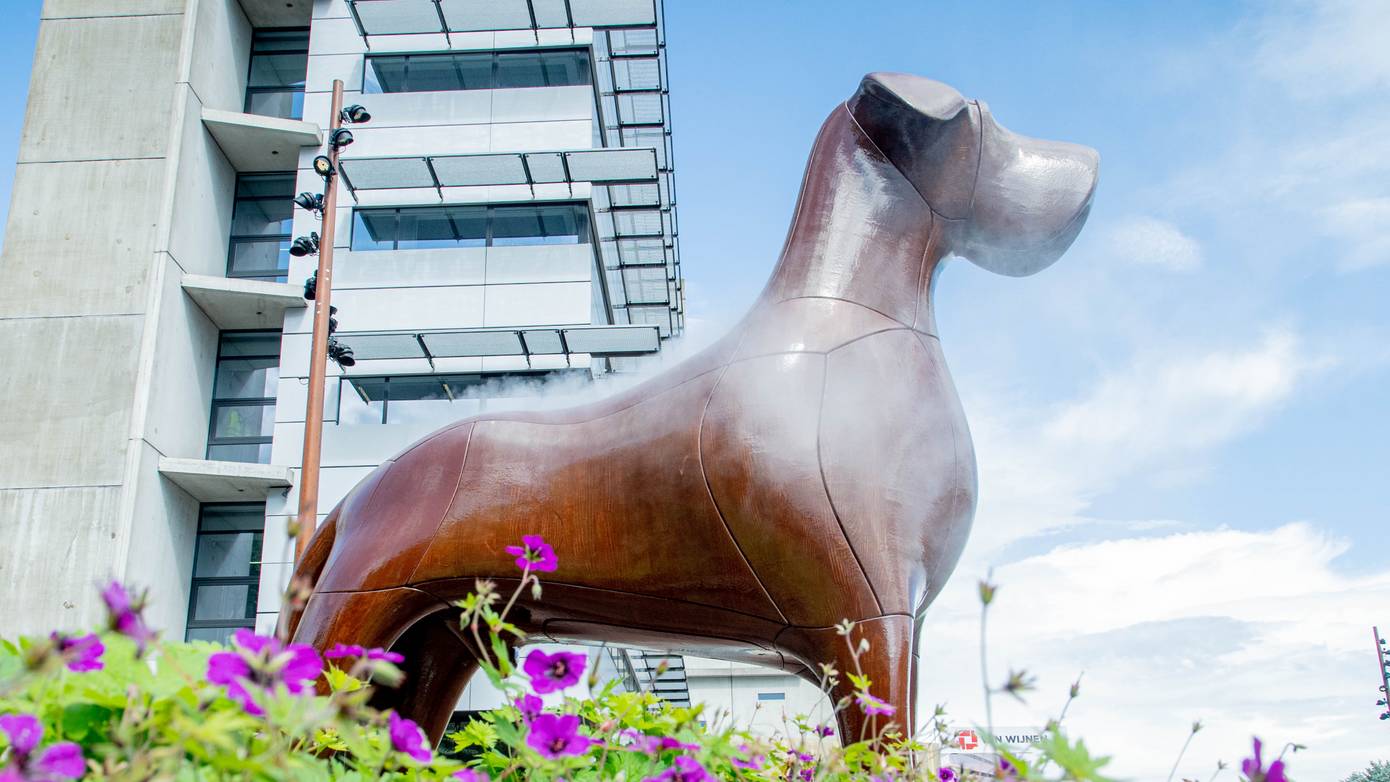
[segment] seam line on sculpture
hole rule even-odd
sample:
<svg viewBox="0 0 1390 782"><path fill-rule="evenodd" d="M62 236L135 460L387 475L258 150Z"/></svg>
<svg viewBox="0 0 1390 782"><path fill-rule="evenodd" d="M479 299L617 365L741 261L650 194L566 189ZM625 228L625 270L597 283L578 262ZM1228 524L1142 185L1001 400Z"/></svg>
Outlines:
<svg viewBox="0 0 1390 782"><path fill-rule="evenodd" d="M837 629L838 625L787 625L777 632L772 642L774 646L780 644L782 636L789 631L793 630L812 631L820 631ZM911 619L916 619L912 615L900 612L888 612L869 617L852 620L855 624L872 622L880 620L899 617Z"/></svg>
<svg viewBox="0 0 1390 782"><path fill-rule="evenodd" d="M922 307L923 281L928 256L935 244L935 211L928 206L929 222L927 234L927 240L919 264L919 271L915 294L915 304L913 315L912 328L916 329Z"/></svg>
<svg viewBox="0 0 1390 782"><path fill-rule="evenodd" d="M913 328L913 326L905 322L882 311L856 301L834 296L808 295L801 295L788 297L781 299L776 302L778 304L791 301L806 299L827 300L844 302L873 312L906 328Z"/></svg>
<svg viewBox="0 0 1390 782"><path fill-rule="evenodd" d="M902 332L904 331L916 333L914 330L904 326L905 327L883 329L853 338L833 348L827 350L822 354L827 356L844 348L872 337L887 333Z"/></svg>
<svg viewBox="0 0 1390 782"><path fill-rule="evenodd" d="M852 554L879 611L884 610L873 583L864 567L863 562L846 529L837 508L826 479L824 461L822 453L825 403L830 375L829 356L824 359L824 369L820 399L817 412L816 445L817 466L823 489L833 515L841 531L847 546Z"/></svg>
<svg viewBox="0 0 1390 782"><path fill-rule="evenodd" d="M407 583L412 582L421 565L441 533L447 518L448 510L452 507L453 499L458 497L459 492L466 469L467 460L471 447L471 442L477 428L477 422L473 422L470 426L456 483L449 505L444 511L444 515L430 537L429 541L421 552L420 557L407 579Z"/></svg>
<svg viewBox="0 0 1390 782"><path fill-rule="evenodd" d="M726 361L720 365L691 376L674 385L656 392L653 396L636 400L629 404L617 409L592 417L558 421L527 420L520 418L484 418L476 419L474 423L488 422L505 423L516 423L549 426L564 426L583 423L591 423L603 420L623 412L639 405L649 403L666 394L674 391L693 381L726 368L731 361Z"/></svg>
<svg viewBox="0 0 1390 782"><path fill-rule="evenodd" d="M934 211L931 204L912 181L900 170L898 166L877 144L857 120L845 101L841 104L857 130L892 169L907 183L914 193L916 193L927 208ZM880 98L873 99L883 102Z"/></svg>
<svg viewBox="0 0 1390 782"><path fill-rule="evenodd" d="M697 459L702 479L711 503L731 542L761 590L784 624L787 622L786 616L763 582L761 577L748 559L715 497L703 459L703 444L704 426L710 404L733 362L728 360L723 366L718 377L710 390L702 407L697 427ZM747 337L747 330L739 338L732 355L737 355Z"/></svg>
<svg viewBox="0 0 1390 782"><path fill-rule="evenodd" d="M983 112L977 99L970 102L976 107L977 117L977 147L976 152L977 156L975 176L972 185L972 190L967 215L972 215L978 190L978 184L980 173L982 169L983 149L983 127L984 123Z"/></svg>
<svg viewBox="0 0 1390 782"><path fill-rule="evenodd" d="M653 600L673 602L726 612L773 625L785 625L767 617L723 605L671 597L661 596L628 590L592 586L588 585L547 579L546 584L553 587L562 587L621 595L648 598ZM437 584L446 582L467 580L468 576L432 579L412 585L403 585L405 587L433 593L430 589ZM499 584L511 584L518 580L514 577L495 577L488 579ZM362 590L366 591L385 591L383 590Z"/></svg>
<svg viewBox="0 0 1390 782"><path fill-rule="evenodd" d="M960 470L960 456L958 444L958 434L955 421L953 419L950 424L952 435L953 461L953 476L958 478ZM919 613L923 613L928 606L927 596L925 591L920 605L914 607L912 614L915 618ZM953 518L960 504L960 497L959 492L953 492L950 517ZM938 552L937 559L932 562L932 570L925 574L928 580L934 577L935 569L939 562L943 552ZM944 374L949 378L949 368L945 365L944 356L940 364ZM931 351L919 334L918 341L930 355Z"/></svg>

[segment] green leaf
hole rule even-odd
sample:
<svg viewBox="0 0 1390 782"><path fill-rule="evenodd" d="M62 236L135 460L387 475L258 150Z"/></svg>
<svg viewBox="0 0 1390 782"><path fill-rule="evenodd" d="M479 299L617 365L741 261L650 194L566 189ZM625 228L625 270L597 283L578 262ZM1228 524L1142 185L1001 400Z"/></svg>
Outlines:
<svg viewBox="0 0 1390 782"><path fill-rule="evenodd" d="M108 724L113 714L112 710L99 705L88 703L78 703L64 707L61 718L61 729L64 736L68 739L76 741L83 741L96 728L104 726Z"/></svg>

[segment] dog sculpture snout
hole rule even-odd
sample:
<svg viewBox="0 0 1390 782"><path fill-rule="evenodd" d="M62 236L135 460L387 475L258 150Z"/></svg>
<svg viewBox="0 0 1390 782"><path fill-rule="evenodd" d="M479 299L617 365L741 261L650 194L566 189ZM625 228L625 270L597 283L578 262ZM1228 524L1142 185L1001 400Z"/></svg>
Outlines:
<svg viewBox="0 0 1390 782"><path fill-rule="evenodd" d="M937 216L959 223L952 232L950 251L996 273L1012 276L1030 276L1056 261L1075 239L1087 217L1098 177L1099 157L1093 149L1075 144L1029 138L1000 126L984 101L967 100L953 88L927 78L901 73L874 73L866 76L848 105L858 125L913 185Z"/></svg>

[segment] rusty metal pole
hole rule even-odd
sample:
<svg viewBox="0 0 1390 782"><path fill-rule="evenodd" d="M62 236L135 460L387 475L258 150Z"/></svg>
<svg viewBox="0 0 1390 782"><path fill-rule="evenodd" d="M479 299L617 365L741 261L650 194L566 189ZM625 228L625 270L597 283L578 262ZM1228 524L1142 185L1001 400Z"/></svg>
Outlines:
<svg viewBox="0 0 1390 782"><path fill-rule="evenodd" d="M1390 714L1390 653L1384 645L1377 626L1373 626L1373 633L1382 683L1381 687L1382 699L1386 704L1384 714Z"/></svg>
<svg viewBox="0 0 1390 782"><path fill-rule="evenodd" d="M298 533L296 538L295 557L298 561L316 529L324 401L325 394L332 283L333 254L338 186L338 151L332 143L332 134L342 125L343 81L334 79L329 123L327 155L332 164L332 173L326 181L320 239L308 390L306 408L303 450L299 483Z"/></svg>

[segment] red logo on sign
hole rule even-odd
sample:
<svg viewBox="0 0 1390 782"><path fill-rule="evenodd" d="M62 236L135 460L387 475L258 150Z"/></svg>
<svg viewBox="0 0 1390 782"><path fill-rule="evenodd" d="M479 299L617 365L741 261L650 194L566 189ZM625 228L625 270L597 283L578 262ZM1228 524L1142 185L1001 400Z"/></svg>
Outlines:
<svg viewBox="0 0 1390 782"><path fill-rule="evenodd" d="M955 735L955 743L960 749L967 750L975 750L979 745L979 740L978 736L974 730L966 729L957 731Z"/></svg>

